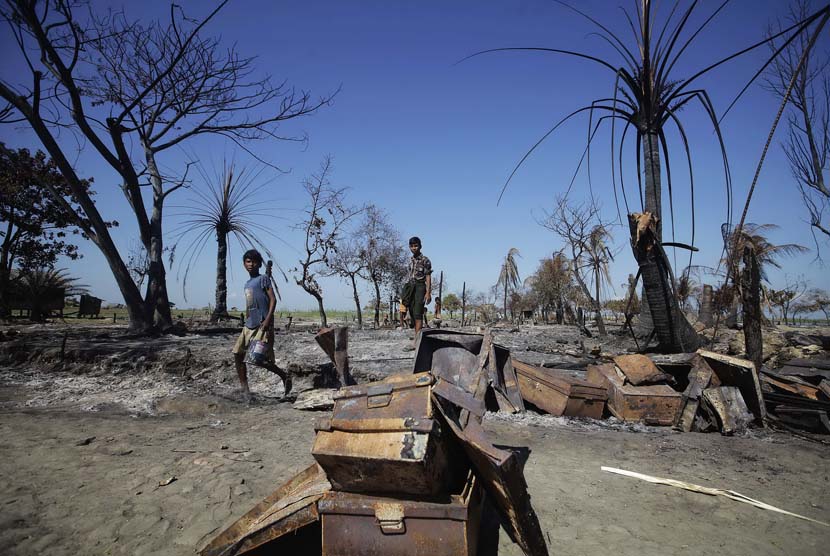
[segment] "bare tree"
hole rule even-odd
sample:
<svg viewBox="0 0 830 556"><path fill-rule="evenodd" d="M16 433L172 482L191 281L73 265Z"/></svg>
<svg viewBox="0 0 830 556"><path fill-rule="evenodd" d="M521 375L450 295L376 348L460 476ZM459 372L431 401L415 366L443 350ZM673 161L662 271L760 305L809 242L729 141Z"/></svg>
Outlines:
<svg viewBox="0 0 830 556"><path fill-rule="evenodd" d="M781 289L768 289L769 302L780 309L784 325L788 324L788 320L792 307L797 303L807 290L807 282L801 277L793 278L788 275L785 279L785 283Z"/></svg>
<svg viewBox="0 0 830 556"><path fill-rule="evenodd" d="M30 84L0 80L0 96L12 107L0 111L7 121L26 120L54 160L86 217L78 224L103 253L123 295L133 329L150 330L156 314L160 328L171 326L163 253L163 208L166 197L186 184L186 168L169 175L162 172L161 154L196 136L208 134L222 136L238 143L257 138L298 139L277 134L279 123L313 112L331 100L329 96L313 103L309 94L253 77L254 59L242 57L215 38L203 38L202 31L228 1L222 1L203 20L188 19L177 5L171 5L170 22L144 25L128 21L121 12L97 18L94 13L82 21L75 16L81 2L66 0L8 0L0 8L0 15L9 25L29 72ZM120 175L122 189L135 216L141 240L149 259L146 293L143 299L108 231L104 219L75 172L67 146L60 144L59 130L68 129ZM149 186L151 200L145 204L144 186ZM56 199L68 205L70 201L53 190Z"/></svg>
<svg viewBox="0 0 830 556"><path fill-rule="evenodd" d="M559 197L553 213L547 215L540 223L560 237L567 245L571 254L571 269L575 280L594 311L599 334L605 337L607 333L601 312L602 308L600 298L602 282L610 283L610 277L608 273L608 265L613 258L611 251L606 244L608 225L601 220L598 206L594 203L575 205L569 204L565 198ZM595 286L593 295L588 287L586 280L592 278Z"/></svg>
<svg viewBox="0 0 830 556"><path fill-rule="evenodd" d="M361 249L358 242L360 238L354 233L351 237L345 238L338 242L337 248L330 258L328 265L329 269L326 275L335 275L348 280L352 288L359 328L363 328L362 310L357 283L357 279L365 269L365 263L361 255ZM376 299L376 304L380 301Z"/></svg>
<svg viewBox="0 0 830 556"><path fill-rule="evenodd" d="M317 269L322 267L323 271L331 265L331 259L337 250L337 242L349 220L362 212L362 208L345 207L345 188L333 188L330 179L333 166L331 157L326 157L322 162L319 170L304 181L303 187L311 199L305 210L306 217L296 228L303 231L305 237L304 242L303 258L299 260L299 266L295 268L295 282L317 301L322 326L327 327L327 319L323 303L323 290L317 279Z"/></svg>
<svg viewBox="0 0 830 556"><path fill-rule="evenodd" d="M809 48L810 38L807 34L800 34L774 59L765 79L765 88L783 100L792 81L789 99L789 110L787 117L789 132L782 145L789 162L789 166L808 214L813 234L817 231L830 240L830 193L825 180L830 152L830 63L826 51ZM798 0L790 6L788 18L769 29L768 36L773 37L783 28L806 18L810 13L812 1L808 0ZM770 43L770 48L774 51L778 49L780 41L775 40Z"/></svg>
<svg viewBox="0 0 830 556"><path fill-rule="evenodd" d="M359 252L363 265L361 276L372 284L375 293L374 322L376 328L380 323L380 312L381 288L385 285L390 289L390 293L399 294L399 287L403 281L400 271L401 267L405 268L405 260L402 260L403 248L398 230L393 226L387 213L374 205L368 205L366 209L363 219L358 229Z"/></svg>

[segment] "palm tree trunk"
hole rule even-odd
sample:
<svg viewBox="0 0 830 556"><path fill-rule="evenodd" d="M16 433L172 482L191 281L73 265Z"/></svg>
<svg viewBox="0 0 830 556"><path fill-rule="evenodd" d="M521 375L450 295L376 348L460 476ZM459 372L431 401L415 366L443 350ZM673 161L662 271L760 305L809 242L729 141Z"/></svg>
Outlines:
<svg viewBox="0 0 830 556"><path fill-rule="evenodd" d="M757 258L753 249L746 247L743 254L744 262L744 267L741 278L742 282L741 288L744 314L744 326L745 346L747 358L755 364L756 370L760 371L763 359L762 324L760 270Z"/></svg>
<svg viewBox="0 0 830 556"><path fill-rule="evenodd" d="M656 242L652 228L641 230L638 242L637 221L636 215L629 215L632 250L640 269L644 284L645 297L642 302L647 302L659 343L658 349L667 353L690 352L699 348L699 337L686 319L679 306L677 299L673 294L669 264L660 244Z"/></svg>
<svg viewBox="0 0 830 556"><path fill-rule="evenodd" d="M729 309L725 321L725 326L730 329L734 330L738 328L738 318L739 300L736 293L733 297L730 303Z"/></svg>
<svg viewBox="0 0 830 556"><path fill-rule="evenodd" d="M504 290L503 304L504 306L504 316L505 320L508 320L507 305L507 283L505 279Z"/></svg>
<svg viewBox="0 0 830 556"><path fill-rule="evenodd" d="M215 322L227 315L227 233L218 230L217 235L217 240L218 246L217 250L216 273L215 307L211 317L211 322Z"/></svg>
<svg viewBox="0 0 830 556"><path fill-rule="evenodd" d="M598 267L594 269L595 271L595 290L596 294L595 298L596 320L599 333L602 336L608 335L607 334L606 330L601 312L600 293L600 287L601 283L600 278L600 270Z"/></svg>
<svg viewBox="0 0 830 556"><path fill-rule="evenodd" d="M659 135L652 130L642 133L641 144L643 154L644 176L644 210L657 217L656 224L656 240L662 243L661 192L661 179L660 170L661 166L659 146ZM648 336L654 328L654 324L644 281L641 297L640 313L636 330L637 336Z"/></svg>
<svg viewBox="0 0 830 556"><path fill-rule="evenodd" d="M707 327L711 327L714 323L713 298L713 286L706 284L703 286L698 321Z"/></svg>
<svg viewBox="0 0 830 556"><path fill-rule="evenodd" d="M357 315L358 328L362 330L363 328L362 314L358 291L356 284L355 275L351 273L350 277L353 289L353 295L355 303Z"/></svg>

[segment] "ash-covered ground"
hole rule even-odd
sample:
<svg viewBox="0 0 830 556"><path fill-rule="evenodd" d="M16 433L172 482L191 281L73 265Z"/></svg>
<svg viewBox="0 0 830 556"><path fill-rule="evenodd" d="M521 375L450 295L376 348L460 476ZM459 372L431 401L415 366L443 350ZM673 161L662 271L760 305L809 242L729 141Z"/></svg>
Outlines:
<svg viewBox="0 0 830 556"><path fill-rule="evenodd" d="M294 376L296 390L286 400L280 379L264 370L251 369L252 405L242 402L230 353L236 334L233 328L214 329L208 323L190 322L188 336L130 337L122 327L74 323L41 325L11 324L0 328L0 545L7 554L192 554L290 476L312 462L313 420L320 413L295 410L293 398L322 384L331 364L314 340L314 325L301 323L276 336L276 360ZM600 472L603 465L729 489L825 522L830 521L828 446L770 430L753 430L739 437L689 433L616 421L563 418L529 412L521 415L488 414L485 425L499 443L531 447L525 476L553 555L614 552L618 554L824 554L830 537L829 528L714 497L654 485ZM607 356L636 349L633 340L619 333L602 340L585 337L574 326L496 326L496 341L509 348L517 360L581 372L588 364ZM412 369L411 330L351 331L348 343L352 373L359 383ZM816 348L787 344L780 331L767 334L769 363L810 354ZM740 356L742 339L739 332L723 331L713 349ZM498 554L517 555L522 552L501 532Z"/></svg>

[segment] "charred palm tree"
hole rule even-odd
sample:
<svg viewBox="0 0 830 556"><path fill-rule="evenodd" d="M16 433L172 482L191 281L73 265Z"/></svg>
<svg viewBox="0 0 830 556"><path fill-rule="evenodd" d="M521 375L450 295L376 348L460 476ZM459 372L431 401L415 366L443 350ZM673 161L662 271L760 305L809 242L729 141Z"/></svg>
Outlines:
<svg viewBox="0 0 830 556"><path fill-rule="evenodd" d="M754 81L773 59L805 29L828 11L826 7L807 18L694 72L683 72L690 77L678 76L677 63L687 49L730 1L724 1L695 28L690 28L693 15L699 4L698 0L688 1L686 9L681 9L679 0L673 4L663 22L657 22L656 3L649 0L634 0L634 11L622 9L634 37L634 45L628 44L601 22L575 7L559 0L554 0L587 20L598 29L597 35L615 50L621 60L611 61L577 51L540 47L516 47L491 49L473 55L499 51L532 51L573 56L602 66L614 76L613 93L568 114L547 131L522 157L504 184L502 195L524 161L562 124L580 114L589 114L587 143L577 171L586 158L590 161L591 142L600 126L606 123L611 124L611 163L613 191L619 214L621 196L631 223L633 253L641 267L644 289L641 317L652 318L654 327L669 325L684 328L663 333L664 339L687 337L691 328L680 310L670 278L671 269L663 251L662 167L664 163L672 236L674 240L673 186L668 154L669 148L665 131L673 126L680 136L688 167L691 198L691 245L695 238L695 199L693 167L687 134L678 113L682 108L697 105L702 109L718 140L722 156L728 221L732 213L732 191L728 160L715 108L706 90L696 86L700 77L729 61L781 38L770 59L752 78L737 97ZM631 217L635 211L630 205L624 179L623 155L627 140L632 132L635 136L633 142L637 171L639 210L648 215L650 242L660 249L646 249L635 235L638 226ZM675 351L682 347L678 342L660 346L664 350Z"/></svg>
<svg viewBox="0 0 830 556"><path fill-rule="evenodd" d="M739 231L730 231L726 224L722 225L722 233L726 247L724 259L720 262L727 269L731 264L733 276L739 276L746 270L741 266L745 250L749 248L757 262L760 281L769 283L767 271L769 267L782 268L778 258L809 252L808 248L798 244L787 244L775 245L768 240L767 235L779 226L772 224L765 224L745 223ZM735 280L735 288L726 288L725 293L731 296L728 301L728 312L725 323L728 328L737 328L737 323L739 299L742 295L740 280ZM761 294L760 290L755 294L760 298Z"/></svg>
<svg viewBox="0 0 830 556"><path fill-rule="evenodd" d="M220 176L209 177L204 169L200 168L201 177L208 185L204 190L194 189L196 197L191 199L189 205L176 207L185 218L173 232L177 237L174 248L184 241L184 251L180 261L180 270L183 274L183 290L186 299L186 288L189 272L211 238L217 241L215 306L211 316L213 322L229 316L227 312L227 262L230 251L229 237L235 239L240 248L260 248L269 258L273 258L273 254L260 238L265 235L278 239L263 221L267 218L273 218L273 212L264 206L264 189L270 184L260 179L263 171L251 172L244 168L237 172L234 164L225 162Z"/></svg>
<svg viewBox="0 0 830 556"><path fill-rule="evenodd" d="M519 250L514 247L509 250L502 264L498 280L497 285L502 287L504 296L503 298L504 316L506 321L508 317L507 303L508 293L508 289L515 290L519 285L521 281L519 275L516 261L516 257L519 257Z"/></svg>

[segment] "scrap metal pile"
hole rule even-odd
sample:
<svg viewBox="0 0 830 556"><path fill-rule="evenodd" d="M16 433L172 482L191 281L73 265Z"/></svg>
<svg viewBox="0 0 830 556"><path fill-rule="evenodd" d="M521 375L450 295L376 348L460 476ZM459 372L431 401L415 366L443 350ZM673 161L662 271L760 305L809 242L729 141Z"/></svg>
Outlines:
<svg viewBox="0 0 830 556"><path fill-rule="evenodd" d="M830 359L794 359L785 363L782 368L773 371L764 369L761 374L761 380L764 398L769 409L782 423L815 432L830 433Z"/></svg>
<svg viewBox="0 0 830 556"><path fill-rule="evenodd" d="M413 374L393 375L382 381L344 387L335 392L332 416L318 420L312 454L316 461L249 511L202 550L202 556L229 556L247 554L322 554L327 556L428 554L433 555L476 556L480 535L492 534L492 527L481 525L495 515L513 541L529 556L548 555L545 540L528 494L522 468L530 451L524 448L495 447L480 424L486 409L516 412L524 409L509 351L493 343L492 336L430 330L420 334Z"/></svg>

